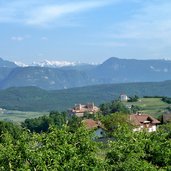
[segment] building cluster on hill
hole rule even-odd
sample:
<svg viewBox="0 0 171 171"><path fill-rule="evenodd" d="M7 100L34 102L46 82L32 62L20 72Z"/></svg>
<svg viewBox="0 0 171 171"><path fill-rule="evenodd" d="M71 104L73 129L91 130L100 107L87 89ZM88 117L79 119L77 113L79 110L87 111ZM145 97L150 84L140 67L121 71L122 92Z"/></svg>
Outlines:
<svg viewBox="0 0 171 171"><path fill-rule="evenodd" d="M68 111L70 115L75 115L79 117L83 117L84 115L84 113L88 112L90 114L94 114L98 112L99 110L99 108L98 107L93 104L95 103L88 103L84 105L80 104L75 104L75 106L71 109L68 110Z"/></svg>
<svg viewBox="0 0 171 171"><path fill-rule="evenodd" d="M130 114L129 117L129 122L134 126L133 131L141 131L145 129L146 130L149 132L151 132L156 131L158 123L159 125L160 123L161 122L151 116L150 115L137 112L136 114ZM100 109L92 103L89 103L84 105L80 104L77 104L72 108L68 110L70 116L84 117L85 113L89 113L89 114L93 115L100 111ZM83 119L83 122L87 128L92 129L98 130L97 133L97 134L100 138L100 133L99 135L100 131L102 136L102 132L104 132L104 125L103 127L100 121L96 121L92 119ZM126 100L127 98L127 96L125 96L124 95L123 100Z"/></svg>

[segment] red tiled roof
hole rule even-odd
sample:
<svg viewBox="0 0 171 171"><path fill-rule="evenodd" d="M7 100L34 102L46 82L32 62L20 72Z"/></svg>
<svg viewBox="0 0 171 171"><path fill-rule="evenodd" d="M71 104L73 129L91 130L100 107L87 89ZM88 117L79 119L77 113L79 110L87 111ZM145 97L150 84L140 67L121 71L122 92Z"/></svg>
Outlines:
<svg viewBox="0 0 171 171"><path fill-rule="evenodd" d="M132 123L136 125L140 125L146 121L150 121L150 123L154 124L158 124L161 122L156 119L152 117L147 114L133 114L131 115L130 116L130 121L132 121Z"/></svg>
<svg viewBox="0 0 171 171"><path fill-rule="evenodd" d="M92 119L84 119L82 122L84 123L86 127L90 129L95 128L96 128L101 125L101 122L100 121L96 121Z"/></svg>

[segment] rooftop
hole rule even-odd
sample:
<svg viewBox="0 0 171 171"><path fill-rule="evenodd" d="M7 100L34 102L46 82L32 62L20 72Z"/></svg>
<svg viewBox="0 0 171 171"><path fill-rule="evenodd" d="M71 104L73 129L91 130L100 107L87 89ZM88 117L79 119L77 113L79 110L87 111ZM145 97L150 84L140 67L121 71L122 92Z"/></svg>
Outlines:
<svg viewBox="0 0 171 171"><path fill-rule="evenodd" d="M133 114L131 115L130 116L130 120L134 123L132 124L139 125L140 125L144 123L145 124L150 123L154 124L158 124L161 122L151 116L147 114Z"/></svg>

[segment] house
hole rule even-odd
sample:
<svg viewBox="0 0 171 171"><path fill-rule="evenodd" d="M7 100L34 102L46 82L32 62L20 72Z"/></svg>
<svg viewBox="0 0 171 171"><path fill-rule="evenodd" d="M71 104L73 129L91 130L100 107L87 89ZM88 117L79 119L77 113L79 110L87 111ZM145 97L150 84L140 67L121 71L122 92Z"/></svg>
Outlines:
<svg viewBox="0 0 171 171"><path fill-rule="evenodd" d="M94 114L99 111L99 108L98 107L93 104L95 103L89 103L85 105L80 104L76 104L73 108L68 110L68 111L70 115L75 115L79 117L83 117L85 112L87 112L91 114Z"/></svg>
<svg viewBox="0 0 171 171"><path fill-rule="evenodd" d="M123 101L128 101L129 99L129 97L125 94L121 94L120 96L120 100Z"/></svg>
<svg viewBox="0 0 171 171"><path fill-rule="evenodd" d="M95 137L100 138L104 137L105 135L105 131L104 127L100 121L96 121L92 119L85 119L82 121L84 125L85 125L87 129L93 129L94 131L94 133Z"/></svg>
<svg viewBox="0 0 171 171"><path fill-rule="evenodd" d="M130 115L130 120L133 125L137 127L132 130L135 131L140 131L144 129L145 129L149 132L151 132L156 131L158 123L159 125L160 123L161 122L151 116L147 114L136 113L138 114L134 114Z"/></svg>

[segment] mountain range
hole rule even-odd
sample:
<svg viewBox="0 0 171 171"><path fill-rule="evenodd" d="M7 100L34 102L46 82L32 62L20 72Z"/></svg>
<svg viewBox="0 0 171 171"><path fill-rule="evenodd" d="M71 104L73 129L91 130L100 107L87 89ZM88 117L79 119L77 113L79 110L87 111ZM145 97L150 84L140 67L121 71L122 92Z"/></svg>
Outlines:
<svg viewBox="0 0 171 171"><path fill-rule="evenodd" d="M0 58L0 89L6 89L4 88L14 87L35 86L43 89L50 90L68 89L69 88L86 86L90 85L94 85L116 83L142 82L153 82L157 81L171 80L171 61L167 60L147 60L125 59L121 59L114 57L112 57L107 60L101 64L95 65L89 64L85 64L63 61L62 62L56 61L46 61L39 63L35 63L31 66L22 65L22 67L13 62L7 61Z"/></svg>

